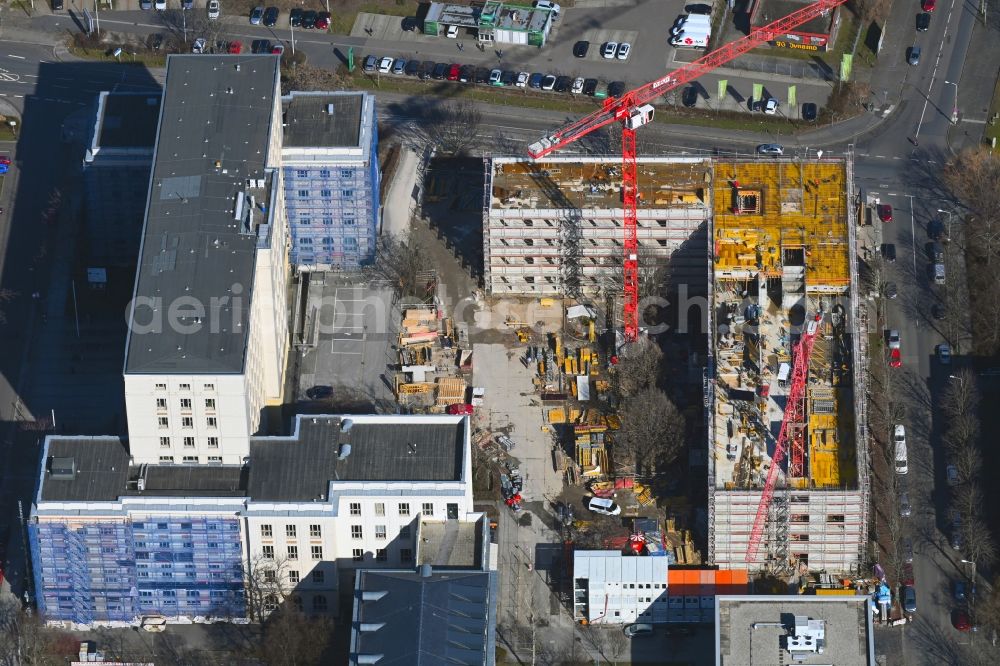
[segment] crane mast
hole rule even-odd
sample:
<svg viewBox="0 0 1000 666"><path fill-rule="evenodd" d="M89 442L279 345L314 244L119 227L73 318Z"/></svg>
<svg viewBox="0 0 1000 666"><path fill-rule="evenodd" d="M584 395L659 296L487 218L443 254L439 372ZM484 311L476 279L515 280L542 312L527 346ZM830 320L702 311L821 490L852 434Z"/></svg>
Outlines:
<svg viewBox="0 0 1000 666"><path fill-rule="evenodd" d="M805 415L805 397L809 368L809 362L822 314L817 314L815 318L809 322L799 341L792 350L794 355L790 389L787 397L786 406L780 429L752 529L745 562L753 562L756 558L781 465L791 439L793 449L803 444Z"/></svg>

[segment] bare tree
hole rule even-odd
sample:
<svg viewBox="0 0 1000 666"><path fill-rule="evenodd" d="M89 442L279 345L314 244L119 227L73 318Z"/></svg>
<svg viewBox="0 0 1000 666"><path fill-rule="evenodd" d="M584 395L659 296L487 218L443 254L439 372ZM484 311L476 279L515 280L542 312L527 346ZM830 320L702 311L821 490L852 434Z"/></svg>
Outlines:
<svg viewBox="0 0 1000 666"><path fill-rule="evenodd" d="M949 447L950 459L955 466L958 476L960 482L967 482L975 478L982 469L983 459L979 448L975 446L963 446L954 448Z"/></svg>
<svg viewBox="0 0 1000 666"><path fill-rule="evenodd" d="M626 402L621 412L622 427L615 441L616 462L621 466L631 467L636 473L651 474L675 460L682 448L684 429L684 418L663 390L650 387L639 392ZM619 453L624 454L623 460L617 457Z"/></svg>
<svg viewBox="0 0 1000 666"><path fill-rule="evenodd" d="M375 262L367 270L372 278L384 280L391 283L399 296L411 296L423 299L427 296L426 285L420 283L419 277L427 268L426 256L422 245L410 236L398 236L386 234L379 238Z"/></svg>
<svg viewBox="0 0 1000 666"><path fill-rule="evenodd" d="M983 505L983 494L981 489L976 481L970 481L959 486L957 486L953 495L954 499L954 507L964 516L972 516L977 515L981 512Z"/></svg>
<svg viewBox="0 0 1000 666"><path fill-rule="evenodd" d="M661 369L663 354L658 345L648 338L643 338L628 346L625 353L620 359L615 371L618 378L618 389L623 399L628 399L649 388L656 388Z"/></svg>
<svg viewBox="0 0 1000 666"><path fill-rule="evenodd" d="M997 560L997 550L988 527L983 519L976 516L970 516L964 521L962 533L966 557L980 567L988 568Z"/></svg>
<svg viewBox="0 0 1000 666"><path fill-rule="evenodd" d="M953 418L970 413L975 414L982 398L977 386L975 373L970 368L964 368L953 374L953 379L949 381L941 395L941 406L948 416Z"/></svg>
<svg viewBox="0 0 1000 666"><path fill-rule="evenodd" d="M324 654L329 650L334 629L333 621L324 616L308 617L300 611L285 604L281 609L273 613L263 625L263 634L259 649L261 659L270 666L309 666L322 663L330 663L331 656Z"/></svg>
<svg viewBox="0 0 1000 666"><path fill-rule="evenodd" d="M287 94L292 91L336 90L344 87L346 80L339 67L332 69L296 63L292 66L283 68L282 83L282 94Z"/></svg>
<svg viewBox="0 0 1000 666"><path fill-rule="evenodd" d="M53 666L65 664L74 647L78 648L79 643L63 632L46 627L37 615L31 615L24 612L16 596L5 594L0 599L0 666Z"/></svg>
<svg viewBox="0 0 1000 666"><path fill-rule="evenodd" d="M288 580L287 563L283 558L269 558L262 555L258 555L244 565L244 579L245 597L248 615L252 621L261 622L290 597L293 586Z"/></svg>
<svg viewBox="0 0 1000 666"><path fill-rule="evenodd" d="M455 155L466 155L478 143L477 135L482 123L482 114L475 105L467 101L444 104L429 110L425 114L426 130L429 140L435 145L440 153Z"/></svg>

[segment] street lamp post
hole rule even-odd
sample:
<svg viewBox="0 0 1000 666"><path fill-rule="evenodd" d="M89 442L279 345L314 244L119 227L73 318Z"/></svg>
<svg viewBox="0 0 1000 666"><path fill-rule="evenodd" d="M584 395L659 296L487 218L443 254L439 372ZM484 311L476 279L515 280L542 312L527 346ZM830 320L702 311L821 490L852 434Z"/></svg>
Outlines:
<svg viewBox="0 0 1000 666"><path fill-rule="evenodd" d="M951 240L951 226L953 213L954 212L942 209L937 209L937 212L942 213L948 215L947 230L947 241L950 242Z"/></svg>
<svg viewBox="0 0 1000 666"><path fill-rule="evenodd" d="M944 82L945 84L954 86L954 102L951 117L951 121L952 125L957 124L959 116L958 101L958 83L945 80Z"/></svg>

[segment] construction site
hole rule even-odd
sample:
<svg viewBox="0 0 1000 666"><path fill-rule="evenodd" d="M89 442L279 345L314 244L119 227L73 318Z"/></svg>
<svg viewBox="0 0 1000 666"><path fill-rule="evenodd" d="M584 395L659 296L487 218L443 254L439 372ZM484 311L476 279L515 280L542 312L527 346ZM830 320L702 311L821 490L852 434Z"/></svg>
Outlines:
<svg viewBox="0 0 1000 666"><path fill-rule="evenodd" d="M549 157L540 162L513 158L487 158L485 162L484 233L484 280L487 292L497 296L518 295L620 296L622 282L623 232L622 172L621 161L602 158ZM707 221L710 209L705 197L711 178L711 162L703 158L638 158L637 229L640 262L643 272L652 272L666 264L674 251Z"/></svg>
<svg viewBox="0 0 1000 666"><path fill-rule="evenodd" d="M714 355L707 368L706 397L708 442L709 560L722 566L744 563L752 570L788 574L809 571L856 572L862 564L867 532L869 480L864 423L865 308L858 301L854 213L851 204L852 162L845 160L716 163L713 196L709 347Z"/></svg>
<svg viewBox="0 0 1000 666"><path fill-rule="evenodd" d="M639 272L643 278L676 260L676 250L706 232L710 245L699 266L671 267L671 281L708 288L707 323L709 356L704 383L708 453L707 550L682 560L784 574L812 572L855 573L863 561L868 519L867 449L864 436L865 310L857 300L854 208L850 205L851 159L726 161L701 158L637 159L636 201ZM530 322L517 322L527 364L537 366L536 389L550 429L562 441L555 458L570 485L583 484L596 496L630 497L614 466L614 441L619 422L607 400L609 366L597 359L627 351L605 337L605 323L580 309L588 297L605 301L619 323L624 239L620 163L607 159L549 158L537 162L495 158L487 160L484 243L486 285L493 298L550 295L563 296L563 334L532 332ZM643 504L663 497L631 504L640 516Z"/></svg>

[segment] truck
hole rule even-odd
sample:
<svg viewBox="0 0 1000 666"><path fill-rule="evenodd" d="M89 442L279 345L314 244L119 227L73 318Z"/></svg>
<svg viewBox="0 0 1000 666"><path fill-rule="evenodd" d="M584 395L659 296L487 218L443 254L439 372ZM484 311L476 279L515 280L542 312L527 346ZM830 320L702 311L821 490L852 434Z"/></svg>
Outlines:
<svg viewBox="0 0 1000 666"><path fill-rule="evenodd" d="M680 48L707 48L710 38L710 28L692 28L690 31L686 29L682 31L670 39L670 44L675 47Z"/></svg>
<svg viewBox="0 0 1000 666"><path fill-rule="evenodd" d="M710 28L711 24L711 17L706 15L691 15L678 21L671 29L671 35L676 35L682 31L689 31L696 28Z"/></svg>

